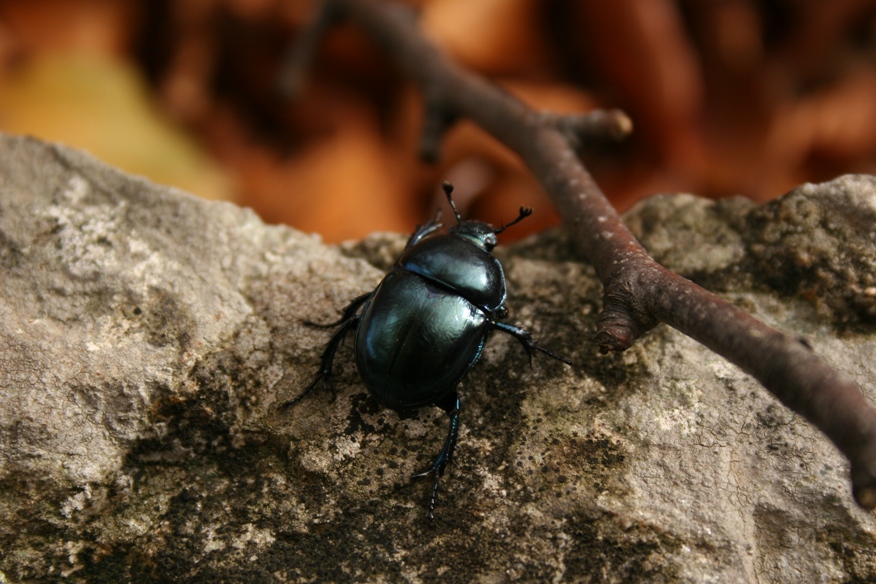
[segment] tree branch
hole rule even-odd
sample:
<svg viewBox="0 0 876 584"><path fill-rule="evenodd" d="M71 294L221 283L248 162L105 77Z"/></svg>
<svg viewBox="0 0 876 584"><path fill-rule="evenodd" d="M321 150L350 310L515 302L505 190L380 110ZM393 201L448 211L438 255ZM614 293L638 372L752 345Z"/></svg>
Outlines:
<svg viewBox="0 0 876 584"><path fill-rule="evenodd" d="M362 27L421 89L427 109L421 152L429 159L437 158L442 134L458 117L470 119L521 157L553 200L581 254L594 265L604 288L604 303L598 322L596 341L602 352L625 350L644 333L661 321L692 337L755 377L786 406L799 413L824 432L850 461L853 493L859 505L867 509L876 508L876 411L858 386L838 373L816 355L806 343L767 326L735 306L658 264L636 240L580 161L575 151L591 140L623 137L632 129L629 120L619 112L596 112L583 116L562 116L537 113L514 97L447 59L417 32L414 12L404 5L382 0L329 0L324 10L336 10Z"/></svg>

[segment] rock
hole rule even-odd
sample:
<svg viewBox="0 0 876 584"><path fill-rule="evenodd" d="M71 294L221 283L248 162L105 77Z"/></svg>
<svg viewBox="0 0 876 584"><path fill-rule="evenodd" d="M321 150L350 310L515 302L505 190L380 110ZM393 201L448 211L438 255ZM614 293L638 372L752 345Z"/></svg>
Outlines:
<svg viewBox="0 0 876 584"><path fill-rule="evenodd" d="M509 281L511 320L530 329L544 345L576 361L576 369L538 357L531 370L517 342L497 334L460 389L463 403L461 443L440 488L437 525L425 524L429 482L408 480L437 454L446 432L446 418L434 407L404 417L378 406L358 380L347 342L338 355L334 390L314 392L290 410L277 409L310 382L330 332L304 323L333 321L349 300L378 284L387 261L404 245L405 236L376 235L361 243L330 247L292 229L265 225L250 212L225 203L212 203L120 173L81 153L23 138L1 137L0 153L0 581L47 580L86 581L424 581L532 581L797 582L876 579L875 521L851 500L847 464L826 439L731 364L671 329L659 326L624 354L600 356L592 343L601 290L591 268L575 260L562 233L547 233L500 251ZM876 205L876 178L859 176L803 187L761 208L736 199L716 203L689 196L655 197L629 212L628 221L659 260L725 295L773 326L809 337L816 350L875 397L876 328L872 312L873 210Z"/></svg>
<svg viewBox="0 0 876 584"><path fill-rule="evenodd" d="M829 318L841 329L863 324L866 331L876 324L876 201L872 175L851 175L820 185L805 184L781 198L758 207L741 197L713 203L693 196L671 196L667 205L665 197L653 197L639 206L629 217L632 226L654 257L672 269L716 290L743 290L756 286L766 286L784 296L798 296L809 300L822 316Z"/></svg>

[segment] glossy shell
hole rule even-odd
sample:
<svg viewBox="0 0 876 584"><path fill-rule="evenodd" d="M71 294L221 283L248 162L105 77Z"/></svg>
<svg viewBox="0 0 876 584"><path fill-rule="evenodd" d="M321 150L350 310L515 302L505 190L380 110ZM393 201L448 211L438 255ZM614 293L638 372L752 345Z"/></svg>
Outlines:
<svg viewBox="0 0 876 584"><path fill-rule="evenodd" d="M365 306L356 334L355 351L358 369L365 385L378 400L390 408L401 410L432 404L453 390L480 357L491 326L484 312L462 295L450 293L440 285L398 266L385 277ZM448 261L432 267L448 268L452 262ZM428 240L411 249L416 250L433 240ZM463 270L468 277L474 270ZM442 237L444 247L449 243Z"/></svg>
<svg viewBox="0 0 876 584"><path fill-rule="evenodd" d="M506 298L506 286L503 270L498 260L489 252L463 237L452 235L438 235L426 239L409 249L398 261L398 267L421 276L466 299L473 304L489 312L495 312L503 306Z"/></svg>

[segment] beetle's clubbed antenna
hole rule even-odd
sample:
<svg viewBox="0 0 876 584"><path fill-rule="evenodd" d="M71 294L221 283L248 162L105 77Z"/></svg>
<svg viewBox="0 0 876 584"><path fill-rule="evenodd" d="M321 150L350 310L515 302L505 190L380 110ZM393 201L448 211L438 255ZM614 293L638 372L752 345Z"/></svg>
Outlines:
<svg viewBox="0 0 876 584"><path fill-rule="evenodd" d="M533 214L533 209L527 208L521 206L519 212L519 216L513 221L494 230L494 234L498 234L502 232L509 227L519 222Z"/></svg>
<svg viewBox="0 0 876 584"><path fill-rule="evenodd" d="M454 213L456 219L458 223L462 224L462 219L452 198L452 193L454 189L453 184L447 181L443 181L442 188L451 207Z"/></svg>

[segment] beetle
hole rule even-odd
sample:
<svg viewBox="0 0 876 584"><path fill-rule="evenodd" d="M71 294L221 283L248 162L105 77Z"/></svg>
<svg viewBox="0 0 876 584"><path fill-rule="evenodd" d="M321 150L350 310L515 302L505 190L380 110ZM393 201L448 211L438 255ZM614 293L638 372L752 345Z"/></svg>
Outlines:
<svg viewBox="0 0 876 584"><path fill-rule="evenodd" d="M338 327L325 347L316 377L298 396L282 405L287 407L297 403L321 382L326 388L330 383L333 360L343 338L350 330L355 331L354 352L358 370L367 390L384 406L403 412L430 405L443 409L450 418L449 431L443 447L431 466L411 478L433 477L428 517L433 522L439 481L454 454L459 431L460 401L456 388L480 358L489 335L494 329L518 339L526 351L531 365L532 356L538 351L572 366L570 361L540 346L526 330L500 320L507 316L505 276L500 262L492 254L499 233L529 216L533 210L521 207L517 219L497 229L486 223L462 219L452 198L453 185L444 181L442 188L458 223L445 234L438 234L440 210L431 221L415 230L400 257L375 290L355 298L344 310L340 320L320 327Z"/></svg>

